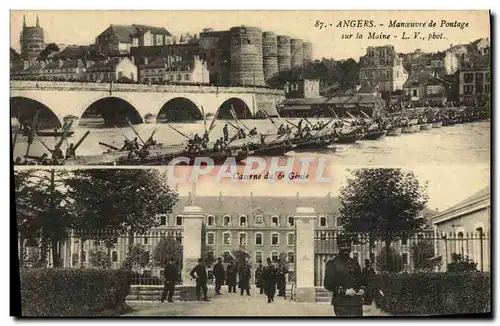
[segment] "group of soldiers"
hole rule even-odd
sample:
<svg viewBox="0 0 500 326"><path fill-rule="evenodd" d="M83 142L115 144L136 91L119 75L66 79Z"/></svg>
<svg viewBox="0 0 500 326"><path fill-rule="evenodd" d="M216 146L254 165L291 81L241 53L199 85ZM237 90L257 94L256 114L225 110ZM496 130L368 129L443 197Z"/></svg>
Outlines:
<svg viewBox="0 0 500 326"><path fill-rule="evenodd" d="M285 265L278 260L275 264L269 257L267 260L267 266L264 267L260 262L256 270L255 276L256 278L256 285L260 290L259 294L266 294L268 303L274 302L274 298L277 288L278 292L278 296L286 297L286 274L288 274L288 270Z"/></svg>

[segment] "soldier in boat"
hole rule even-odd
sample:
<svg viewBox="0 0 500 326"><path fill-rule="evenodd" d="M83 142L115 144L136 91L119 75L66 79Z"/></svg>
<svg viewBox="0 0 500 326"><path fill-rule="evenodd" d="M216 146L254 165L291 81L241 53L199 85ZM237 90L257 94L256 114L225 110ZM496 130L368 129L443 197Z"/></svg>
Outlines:
<svg viewBox="0 0 500 326"><path fill-rule="evenodd" d="M209 136L208 131L205 131L202 138L204 142L205 140L208 144L209 140Z"/></svg>
<svg viewBox="0 0 500 326"><path fill-rule="evenodd" d="M228 124L225 124L224 128L223 126L223 133L224 141L228 141L229 137L228 128Z"/></svg>
<svg viewBox="0 0 500 326"><path fill-rule="evenodd" d="M227 144L223 137L222 137L218 140L220 140L220 144L223 150L227 145Z"/></svg>
<svg viewBox="0 0 500 326"><path fill-rule="evenodd" d="M132 143L134 149L136 149L136 150L140 148L140 146L138 142L138 138L136 136L133 141L133 145Z"/></svg>
<svg viewBox="0 0 500 326"><path fill-rule="evenodd" d="M241 128L240 127L238 134L238 138L241 139L246 139L246 135L245 131Z"/></svg>
<svg viewBox="0 0 500 326"><path fill-rule="evenodd" d="M76 152L74 146L74 145L72 142L69 147L66 150L66 158L69 159L71 158L72 159L76 157Z"/></svg>
<svg viewBox="0 0 500 326"><path fill-rule="evenodd" d="M260 134L260 141L261 145L266 145L265 141L266 137L266 135L264 134Z"/></svg>
<svg viewBox="0 0 500 326"><path fill-rule="evenodd" d="M278 135L280 135L284 133L285 133L285 128L283 124L281 124L278 129L277 131Z"/></svg>
<svg viewBox="0 0 500 326"><path fill-rule="evenodd" d="M256 136L258 135L257 128L255 127L251 129L249 133L249 136L252 137Z"/></svg>
<svg viewBox="0 0 500 326"><path fill-rule="evenodd" d="M218 152L222 150L222 146L221 141L222 141L221 139L217 139L214 145L213 150L214 152Z"/></svg>
<svg viewBox="0 0 500 326"><path fill-rule="evenodd" d="M291 127L288 125L287 125L285 129L285 133L289 136L291 135L292 131Z"/></svg>

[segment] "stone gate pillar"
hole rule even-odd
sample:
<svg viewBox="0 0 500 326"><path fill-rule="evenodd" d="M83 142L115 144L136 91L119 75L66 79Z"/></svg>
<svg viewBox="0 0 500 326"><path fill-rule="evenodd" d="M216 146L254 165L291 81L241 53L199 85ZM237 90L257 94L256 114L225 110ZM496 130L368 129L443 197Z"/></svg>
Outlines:
<svg viewBox="0 0 500 326"><path fill-rule="evenodd" d="M297 207L295 217L294 215L295 225L296 244L295 255L296 259L295 284L296 302L316 302L314 279L314 231L316 216L314 208L306 207Z"/></svg>
<svg viewBox="0 0 500 326"><path fill-rule="evenodd" d="M197 206L186 206L182 212L178 216L182 217L183 229L183 258L182 279L183 283L181 296L183 300L192 300L196 298L195 287L195 282L189 275L190 271L196 266L201 255L202 225L204 221L205 215L202 211L202 208Z"/></svg>

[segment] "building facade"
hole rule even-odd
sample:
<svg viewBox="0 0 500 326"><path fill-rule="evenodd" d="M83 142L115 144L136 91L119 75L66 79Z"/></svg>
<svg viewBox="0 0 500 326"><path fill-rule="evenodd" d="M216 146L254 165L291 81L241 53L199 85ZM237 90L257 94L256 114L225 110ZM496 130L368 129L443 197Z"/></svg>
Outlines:
<svg viewBox="0 0 500 326"><path fill-rule="evenodd" d="M44 30L40 26L38 17L37 15L36 24L37 25L28 27L26 24L26 20L23 16L23 26L20 37L21 55L24 60L36 60L45 47L44 36Z"/></svg>
<svg viewBox="0 0 500 326"><path fill-rule="evenodd" d="M434 228L435 237L442 239L436 242L435 251L436 257L440 259L441 263L438 267L439 271L445 271L447 264L451 262L451 257L454 252L468 257L478 264L478 270L489 271L491 267L490 260L490 244L491 208L490 187L488 186L461 202L444 211L432 216L431 222Z"/></svg>
<svg viewBox="0 0 500 326"><path fill-rule="evenodd" d="M87 80L102 81L116 81L125 78L133 81L137 81L138 75L138 71L137 67L130 59L126 57L123 58L118 57L110 58L96 63L88 68L87 68L85 76Z"/></svg>
<svg viewBox="0 0 500 326"><path fill-rule="evenodd" d="M80 59L72 60L63 60L46 61L39 61L35 62L25 61L19 64L13 65L10 70L12 79L35 79L43 77L43 78L55 80L80 80L85 77L87 68L93 65L94 63L90 61L84 61Z"/></svg>
<svg viewBox="0 0 500 326"><path fill-rule="evenodd" d="M483 106L487 106L490 104L491 88L490 68L480 66L476 67L472 66L472 67L463 68L459 70L459 101L465 104Z"/></svg>
<svg viewBox="0 0 500 326"><path fill-rule="evenodd" d="M431 105L432 106L438 106L446 104L447 99L446 88L443 81L436 77L436 73L432 74L426 69L420 71L411 75L405 84L403 89L406 96L406 100L425 106Z"/></svg>
<svg viewBox="0 0 500 326"><path fill-rule="evenodd" d="M285 85L285 94L287 98L316 98L320 97L320 91L319 80L314 80L302 79L297 81L291 82Z"/></svg>
<svg viewBox="0 0 500 326"><path fill-rule="evenodd" d="M198 56L194 56L191 60L184 60L180 57L169 57L157 60L149 64L139 65L139 80L142 82L164 82L185 83L189 84L196 83L208 84L210 80L210 73L207 67L207 63L201 60Z"/></svg>
<svg viewBox="0 0 500 326"><path fill-rule="evenodd" d="M393 46L381 46L377 47L368 47L366 55L360 58L360 66L361 66L359 74L360 81L367 80L373 85L377 85L379 90L382 92L391 92L402 89L404 84L408 78L408 74L403 65L403 60L395 51Z"/></svg>

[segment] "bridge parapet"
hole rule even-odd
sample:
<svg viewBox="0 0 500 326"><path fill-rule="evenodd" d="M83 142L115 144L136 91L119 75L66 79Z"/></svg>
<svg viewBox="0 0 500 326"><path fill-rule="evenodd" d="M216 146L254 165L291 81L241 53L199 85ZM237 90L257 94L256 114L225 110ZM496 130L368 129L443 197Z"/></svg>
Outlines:
<svg viewBox="0 0 500 326"><path fill-rule="evenodd" d="M103 91L130 92L151 92L174 93L211 93L260 94L280 96L284 96L284 91L279 89L274 89L254 87L227 87L188 85L157 85L137 84L107 83L77 82L63 82L41 81L26 81L12 80L9 87L13 90L51 90L74 91L82 90L89 91Z"/></svg>

